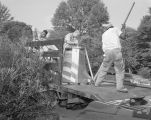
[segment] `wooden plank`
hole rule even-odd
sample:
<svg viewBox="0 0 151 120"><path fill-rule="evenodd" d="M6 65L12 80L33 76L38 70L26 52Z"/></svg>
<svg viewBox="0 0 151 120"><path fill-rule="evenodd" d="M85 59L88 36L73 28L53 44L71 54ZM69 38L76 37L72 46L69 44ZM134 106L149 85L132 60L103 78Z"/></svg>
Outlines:
<svg viewBox="0 0 151 120"><path fill-rule="evenodd" d="M62 46L64 42L63 39L56 39L50 40L52 39L48 39L44 41L35 41L29 42L25 45L27 46L32 47L42 46L51 45L57 45L55 46L59 45Z"/></svg>
<svg viewBox="0 0 151 120"><path fill-rule="evenodd" d="M62 53L60 51L56 50L57 51L53 51L43 52L43 55L41 56L46 57L61 57L62 55Z"/></svg>
<svg viewBox="0 0 151 120"><path fill-rule="evenodd" d="M116 89L115 84L104 84L104 85L100 87L96 87L92 85L64 85L63 88L64 86L64 91L78 95L89 98L95 100L97 100L103 102L107 102L117 100L130 99L128 98L136 97L147 96L151 95L151 89L145 88L136 87L132 86L125 86L128 88L129 92L127 93L117 92Z"/></svg>
<svg viewBox="0 0 151 120"><path fill-rule="evenodd" d="M116 87L115 79L113 75L112 76L108 76L106 82L105 80L101 86L102 87L96 87L93 85L84 85L70 84L72 85L66 84L62 85L61 91L67 92L84 97L92 99L97 101L106 102L117 100L130 99L128 98L138 97L147 96L151 96L151 90L150 88L145 86L141 87L137 85L133 84L129 84L131 83L129 82L132 77L131 75L127 74L125 76L126 78L125 82L124 82L126 87L128 88L128 93L117 92Z"/></svg>

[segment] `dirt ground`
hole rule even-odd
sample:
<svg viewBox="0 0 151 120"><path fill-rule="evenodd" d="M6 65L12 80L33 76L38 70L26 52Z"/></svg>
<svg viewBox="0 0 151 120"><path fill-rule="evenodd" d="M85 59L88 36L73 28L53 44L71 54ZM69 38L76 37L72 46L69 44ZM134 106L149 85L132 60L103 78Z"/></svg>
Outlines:
<svg viewBox="0 0 151 120"><path fill-rule="evenodd" d="M133 117L129 114L131 114L130 111L129 111L125 113L123 114L125 115L119 116L109 111L110 112L104 112L100 111L97 109L93 108L93 109L88 106L89 107L84 108L86 109L78 110L70 110L65 108L57 107L56 110L58 114L59 112L60 120L143 120L145 119L141 119Z"/></svg>
<svg viewBox="0 0 151 120"><path fill-rule="evenodd" d="M77 120L78 117L82 111L83 110L71 110L57 106L56 108L56 112L59 113L60 119L61 120Z"/></svg>

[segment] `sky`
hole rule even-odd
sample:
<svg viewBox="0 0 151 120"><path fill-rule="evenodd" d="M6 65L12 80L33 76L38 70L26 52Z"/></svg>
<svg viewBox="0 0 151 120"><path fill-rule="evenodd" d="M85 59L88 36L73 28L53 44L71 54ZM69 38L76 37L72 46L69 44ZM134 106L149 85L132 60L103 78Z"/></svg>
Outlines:
<svg viewBox="0 0 151 120"><path fill-rule="evenodd" d="M11 15L18 21L24 22L29 25L31 25L41 31L45 29L49 29L52 27L51 20L55 11L62 0L0 0L5 6L7 6L10 11ZM121 27L121 26L125 19L134 1L135 1L135 5L130 15L126 24L128 26L137 29L138 25L139 25L141 20L143 17L143 16L147 15L149 11L149 7L151 7L151 0L102 0L107 8L110 17L110 21L114 26Z"/></svg>

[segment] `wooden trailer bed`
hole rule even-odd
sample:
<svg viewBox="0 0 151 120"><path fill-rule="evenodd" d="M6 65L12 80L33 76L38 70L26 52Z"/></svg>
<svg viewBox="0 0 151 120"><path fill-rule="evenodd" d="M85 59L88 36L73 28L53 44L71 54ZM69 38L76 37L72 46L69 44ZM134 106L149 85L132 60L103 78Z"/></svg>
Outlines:
<svg viewBox="0 0 151 120"><path fill-rule="evenodd" d="M104 102L112 101L116 100L120 100L127 99L135 97L150 96L151 96L151 89L138 87L130 86L126 86L128 89L129 90L128 93L125 93L117 92L115 88L115 85L111 84L106 84L105 86L105 84L100 87L96 87L92 85L62 85L62 87L63 91L71 93L77 95L88 98L99 101Z"/></svg>
<svg viewBox="0 0 151 120"><path fill-rule="evenodd" d="M66 85L62 84L62 87L63 91L78 95L84 97L99 101L104 102L112 101L117 100L129 99L135 97L151 96L151 85L147 85L151 82L150 81L139 84L138 83L140 80L138 79L141 79L142 81L145 81L145 79L143 80L142 79L138 76L133 75L133 77L129 74L125 74L125 77L124 84L128 89L128 93L117 92L116 89L115 75L108 75L107 74L106 79L100 87L96 87L93 85L81 85L75 84L71 85L67 84ZM138 81L137 82L137 84L130 82L132 79L136 81Z"/></svg>

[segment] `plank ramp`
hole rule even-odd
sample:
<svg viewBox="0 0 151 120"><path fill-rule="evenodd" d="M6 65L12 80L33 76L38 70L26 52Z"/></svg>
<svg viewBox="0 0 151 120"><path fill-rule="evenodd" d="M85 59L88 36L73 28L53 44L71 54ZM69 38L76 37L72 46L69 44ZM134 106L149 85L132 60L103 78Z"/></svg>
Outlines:
<svg viewBox="0 0 151 120"><path fill-rule="evenodd" d="M71 93L82 96L88 98L103 102L107 102L111 101L118 100L128 99L134 97L151 96L151 89L138 87L132 86L126 86L128 89L129 90L128 93L124 93L118 92L116 91L115 84L105 84L100 87L96 87L92 85L65 85L63 86L65 91Z"/></svg>

